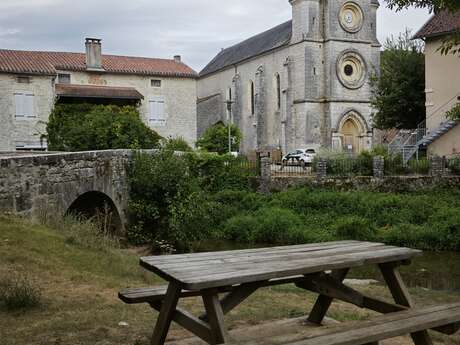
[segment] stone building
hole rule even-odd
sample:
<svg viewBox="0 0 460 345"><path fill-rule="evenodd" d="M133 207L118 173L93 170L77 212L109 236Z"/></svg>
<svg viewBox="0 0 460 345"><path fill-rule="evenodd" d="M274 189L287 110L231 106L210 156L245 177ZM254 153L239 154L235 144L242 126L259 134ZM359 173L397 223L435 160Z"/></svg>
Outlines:
<svg viewBox="0 0 460 345"><path fill-rule="evenodd" d="M141 116L145 123L164 137L182 137L193 146L197 138L196 129L196 72L182 62L180 56L175 56L172 60L108 55L102 55L101 39L86 39L86 54L75 53L41 52L0 50L0 151L15 150L46 149L46 143L41 142L40 137L45 131L45 125L55 102L84 102L126 104L134 104L139 106Z"/></svg>
<svg viewBox="0 0 460 345"><path fill-rule="evenodd" d="M442 55L439 50L444 39L449 35L456 32L460 29L460 11L455 13L441 12L434 15L419 31L414 38L424 39L425 43L426 77L426 125L427 135L422 139L421 144L428 149L428 155L449 156L456 156L460 154L460 123L457 121L451 121L446 118L446 113L455 106L460 103L460 58L454 54Z"/></svg>
<svg viewBox="0 0 460 345"><path fill-rule="evenodd" d="M197 111L199 136L210 126L220 121L226 121L229 115L225 102L229 100L233 101L231 115L232 121L239 126L243 134L241 151L247 153L257 150L280 149L284 152L298 148L322 146L328 148L358 152L372 146L372 133L369 76L378 70L380 62L380 45L376 36L376 15L379 5L378 0L289 0L292 7L292 20L221 51L200 73L197 87L198 101Z"/></svg>

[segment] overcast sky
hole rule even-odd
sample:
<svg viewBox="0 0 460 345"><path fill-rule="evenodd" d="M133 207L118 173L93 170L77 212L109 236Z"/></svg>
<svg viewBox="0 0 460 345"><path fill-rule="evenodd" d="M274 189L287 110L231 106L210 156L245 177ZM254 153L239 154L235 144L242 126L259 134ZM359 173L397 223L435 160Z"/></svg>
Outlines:
<svg viewBox="0 0 460 345"><path fill-rule="evenodd" d="M169 58L177 54L182 55L185 62L198 71L204 67L221 48L228 46L291 19L291 7L287 0L0 0L0 48L7 49L34 50L44 50L84 52L84 37L103 38L103 52L109 54ZM428 12L414 9L396 14L385 8L384 0L379 0L383 3L380 9L378 26L379 38L382 42L390 35L404 31L406 27L416 32L429 17Z"/></svg>

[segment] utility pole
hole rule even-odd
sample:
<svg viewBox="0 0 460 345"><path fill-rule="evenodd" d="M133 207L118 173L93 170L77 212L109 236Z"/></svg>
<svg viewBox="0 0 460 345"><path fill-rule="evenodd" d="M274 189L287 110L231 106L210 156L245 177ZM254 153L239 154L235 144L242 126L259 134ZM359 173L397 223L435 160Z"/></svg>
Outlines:
<svg viewBox="0 0 460 345"><path fill-rule="evenodd" d="M227 106L227 117L228 135L228 146L229 154L233 153L232 152L232 139L231 134L232 116L232 106L234 102L232 100L228 100L225 102Z"/></svg>

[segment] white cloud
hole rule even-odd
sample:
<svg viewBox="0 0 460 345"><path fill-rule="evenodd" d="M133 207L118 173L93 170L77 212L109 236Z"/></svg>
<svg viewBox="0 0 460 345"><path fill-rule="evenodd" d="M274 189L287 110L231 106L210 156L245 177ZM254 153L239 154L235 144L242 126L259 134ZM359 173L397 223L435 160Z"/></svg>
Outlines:
<svg viewBox="0 0 460 345"><path fill-rule="evenodd" d="M84 36L99 37L103 39L103 48L106 53L170 58L177 53L183 55L184 60L197 70L201 69L221 49L279 24L291 18L291 8L287 0L158 0L13 0L0 0L0 23L8 33L0 36L0 48L40 50L83 51ZM424 11L409 10L396 14L382 7L379 13L378 38L383 41L388 35L404 31L407 26L415 31L427 20L428 16Z"/></svg>

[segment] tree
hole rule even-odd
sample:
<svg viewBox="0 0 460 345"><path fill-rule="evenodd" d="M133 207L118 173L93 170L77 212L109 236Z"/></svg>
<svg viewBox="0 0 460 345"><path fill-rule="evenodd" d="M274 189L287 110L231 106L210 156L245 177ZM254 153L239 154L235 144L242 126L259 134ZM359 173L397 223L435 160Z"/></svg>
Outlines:
<svg viewBox="0 0 460 345"><path fill-rule="evenodd" d="M50 150L57 151L80 151L114 149L150 149L158 147L161 137L142 122L137 107L127 106L80 104L56 104L49 118L46 137Z"/></svg>
<svg viewBox="0 0 460 345"><path fill-rule="evenodd" d="M207 129L203 136L199 139L196 146L209 152L216 152L220 154L228 153L228 127L221 122ZM241 133L239 129L235 125L231 125L230 131L232 144L231 143L232 151L238 151L241 140Z"/></svg>
<svg viewBox="0 0 460 345"><path fill-rule="evenodd" d="M370 81L372 93L371 101L373 106L377 111L374 117L374 127L381 129L388 129L392 128L405 129L412 129L425 119L426 112L425 103L425 60L423 52L423 44L419 41L412 41L410 30L404 33L395 38L393 36L386 41L381 57L381 64L380 75L376 74L372 76Z"/></svg>
<svg viewBox="0 0 460 345"><path fill-rule="evenodd" d="M460 10L460 0L386 0L388 8L398 11L403 9L407 9L412 6L419 8L427 8L431 12L447 11L451 12L455 12ZM450 53L455 54L460 54L460 28L458 31L447 36L443 41L443 43L440 49L441 53L446 54Z"/></svg>
<svg viewBox="0 0 460 345"><path fill-rule="evenodd" d="M460 103L453 108L449 111L447 113L447 118L448 118L455 121L459 121L460 119Z"/></svg>

